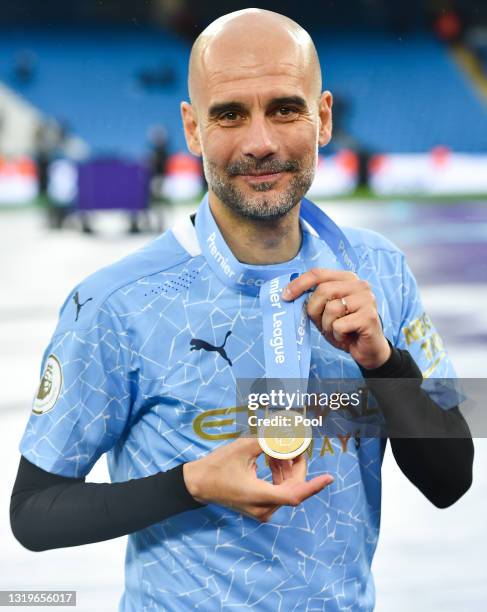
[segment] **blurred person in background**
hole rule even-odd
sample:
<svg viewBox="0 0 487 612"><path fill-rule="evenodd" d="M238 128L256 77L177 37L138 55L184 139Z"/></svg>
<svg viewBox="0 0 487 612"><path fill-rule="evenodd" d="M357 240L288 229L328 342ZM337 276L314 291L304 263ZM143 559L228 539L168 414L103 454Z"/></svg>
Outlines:
<svg viewBox="0 0 487 612"><path fill-rule="evenodd" d="M155 201L164 201L164 181L167 171L167 162L169 155L167 136L167 130L161 125L155 125L149 131L149 145L151 149L149 159L149 163L151 171L151 195Z"/></svg>
<svg viewBox="0 0 487 612"><path fill-rule="evenodd" d="M158 230L163 232L164 226L164 214L162 208L167 202L164 191L165 180L167 171L167 164L169 156L167 137L167 131L163 125L157 125L151 127L148 134L148 138L151 151L149 161L151 172L151 180L150 185L151 195L154 202L158 207Z"/></svg>
<svg viewBox="0 0 487 612"><path fill-rule="evenodd" d="M77 192L77 176L76 163L72 158L73 149L70 138L70 125L66 119L61 118L56 121L50 118L40 120L35 134L34 145L34 157L37 169L39 188L39 196L42 203L47 208L48 226L53 229L62 229L68 216L72 213ZM92 232L90 221L86 215L81 215L81 225L84 232L88 233Z"/></svg>
<svg viewBox="0 0 487 612"><path fill-rule="evenodd" d="M149 140L152 151L151 150L150 162L153 180L157 179L162 182L166 173L166 167L169 154L168 152L167 131L163 126L153 126L149 132ZM156 197L162 197L162 186L153 185L153 195Z"/></svg>
<svg viewBox="0 0 487 612"><path fill-rule="evenodd" d="M64 218L64 210L56 206L50 199L48 190L50 165L56 155L59 145L61 136L61 132L58 125L51 119L41 119L36 130L34 140L34 158L36 163L39 189L39 196L43 204L47 207L48 223L49 227L59 229L62 225Z"/></svg>

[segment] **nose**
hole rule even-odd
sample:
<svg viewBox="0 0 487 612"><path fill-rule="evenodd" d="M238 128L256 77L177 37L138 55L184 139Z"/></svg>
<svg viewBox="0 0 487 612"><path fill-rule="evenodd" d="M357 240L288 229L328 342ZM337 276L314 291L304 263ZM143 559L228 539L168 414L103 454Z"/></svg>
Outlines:
<svg viewBox="0 0 487 612"><path fill-rule="evenodd" d="M274 154L278 151L278 146L275 135L272 131L272 127L267 122L265 117L253 117L249 123L242 144L242 154L253 157L257 159L262 159Z"/></svg>

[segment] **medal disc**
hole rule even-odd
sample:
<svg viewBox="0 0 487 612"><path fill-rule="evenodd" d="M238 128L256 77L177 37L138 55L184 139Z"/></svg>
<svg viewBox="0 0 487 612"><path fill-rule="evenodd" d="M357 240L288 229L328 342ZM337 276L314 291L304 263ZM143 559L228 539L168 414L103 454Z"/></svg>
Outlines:
<svg viewBox="0 0 487 612"><path fill-rule="evenodd" d="M298 412L291 410L283 410L274 413L269 419L270 423L260 426L258 434L258 441L263 451L268 455L274 458L281 459L291 459L303 453L308 447L311 441L312 436L310 427L297 420L301 416Z"/></svg>

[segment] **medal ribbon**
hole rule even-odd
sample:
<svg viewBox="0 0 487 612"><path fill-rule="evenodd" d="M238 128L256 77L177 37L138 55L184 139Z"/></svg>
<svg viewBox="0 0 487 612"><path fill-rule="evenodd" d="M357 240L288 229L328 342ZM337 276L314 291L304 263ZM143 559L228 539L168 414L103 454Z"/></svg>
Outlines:
<svg viewBox="0 0 487 612"><path fill-rule="evenodd" d="M202 252L213 272L225 285L237 291L259 297L263 315L264 354L266 377L283 380L290 379L308 380L311 356L310 337L310 325L305 306L306 295L302 295L294 301L284 301L281 297L283 288L294 278L304 271L304 262L295 261L269 265L249 265L238 261L227 245L212 215L207 194L203 199L196 215L195 228ZM310 225L330 248L343 268L357 273L359 265L357 255L342 231L320 208L306 198L301 201L300 217Z"/></svg>

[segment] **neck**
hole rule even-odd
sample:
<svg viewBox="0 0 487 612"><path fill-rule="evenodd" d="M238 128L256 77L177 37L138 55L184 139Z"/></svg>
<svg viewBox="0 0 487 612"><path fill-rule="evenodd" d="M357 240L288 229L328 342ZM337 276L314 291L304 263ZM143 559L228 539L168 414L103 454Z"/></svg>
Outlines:
<svg viewBox="0 0 487 612"><path fill-rule="evenodd" d="M281 218L269 220L251 219L242 216L227 207L210 191L209 196L210 209L225 241L234 255L240 262L255 265L263 265L281 263L293 259L299 251L301 244L301 232L299 222L299 204Z"/></svg>

